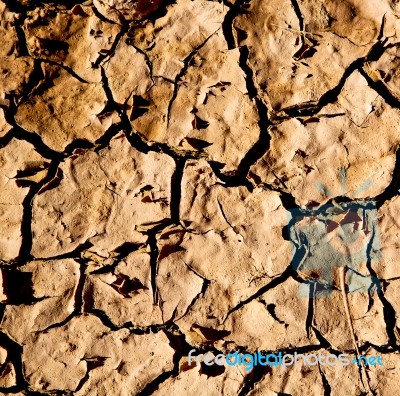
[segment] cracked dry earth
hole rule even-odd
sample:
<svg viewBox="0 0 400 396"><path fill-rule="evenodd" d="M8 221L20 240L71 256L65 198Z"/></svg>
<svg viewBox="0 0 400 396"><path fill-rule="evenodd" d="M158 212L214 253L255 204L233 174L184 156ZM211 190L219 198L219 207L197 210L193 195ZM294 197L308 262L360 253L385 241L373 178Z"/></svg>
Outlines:
<svg viewBox="0 0 400 396"><path fill-rule="evenodd" d="M175 0L114 0L72 1L0 0L0 395L250 395L397 395L400 384L400 267L398 261L400 250L400 129L400 4L398 0ZM335 268L318 241L305 234L297 245L293 239L293 209L319 213L320 204L338 208L341 225L352 224L357 228L361 218L342 213L344 202L374 202L380 244L369 243L364 262L357 263L357 276L371 284L354 291L346 276L352 268ZM257 365L250 371L243 366L188 364L188 354L193 348L196 353L279 353L377 355L383 357L383 366L295 365L286 368ZM302 262L319 249L318 269L296 264L296 256ZM320 223L328 236L339 223L311 217L310 224ZM323 276L327 264L333 273L328 284ZM329 290L329 297L317 298L317 291ZM378 259L372 259L372 249L380 250Z"/></svg>

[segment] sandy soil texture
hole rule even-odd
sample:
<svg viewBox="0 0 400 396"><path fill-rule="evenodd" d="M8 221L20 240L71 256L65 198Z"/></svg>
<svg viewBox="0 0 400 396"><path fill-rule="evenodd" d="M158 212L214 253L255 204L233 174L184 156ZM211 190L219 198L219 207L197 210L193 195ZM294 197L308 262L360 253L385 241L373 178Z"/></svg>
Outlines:
<svg viewBox="0 0 400 396"><path fill-rule="evenodd" d="M74 1L0 0L0 395L155 396L203 395L208 396L323 396L362 395L393 396L399 392L400 356L400 190L400 1L394 0L107 0ZM304 355L292 364L262 364L260 356L286 356L289 361L296 353ZM348 364L340 364L339 356L348 357ZM333 365L320 359L330 355Z"/></svg>

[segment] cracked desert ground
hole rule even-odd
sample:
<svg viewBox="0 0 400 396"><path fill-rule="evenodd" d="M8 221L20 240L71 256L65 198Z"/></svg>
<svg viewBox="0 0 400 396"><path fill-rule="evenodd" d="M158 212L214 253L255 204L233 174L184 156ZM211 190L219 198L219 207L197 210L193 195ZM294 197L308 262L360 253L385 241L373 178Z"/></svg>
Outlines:
<svg viewBox="0 0 400 396"><path fill-rule="evenodd" d="M0 0L0 395L181 396L367 395L390 396L400 395L400 79L400 0L108 0L78 1ZM304 354L293 365L247 364L255 355L282 355ZM349 365L314 362L311 356L348 356ZM219 355L250 354L241 364L217 363ZM369 357L379 358L382 364L368 364Z"/></svg>

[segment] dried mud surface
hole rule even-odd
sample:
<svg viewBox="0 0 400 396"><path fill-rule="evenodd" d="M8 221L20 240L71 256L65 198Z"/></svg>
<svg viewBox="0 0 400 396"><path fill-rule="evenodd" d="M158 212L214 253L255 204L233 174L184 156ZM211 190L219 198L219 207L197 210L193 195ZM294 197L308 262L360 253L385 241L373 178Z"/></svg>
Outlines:
<svg viewBox="0 0 400 396"><path fill-rule="evenodd" d="M398 219L400 211L400 3L396 0L221 0L114 0L72 1L0 0L0 395L250 395L393 395L398 392L400 367L400 225ZM307 241L303 233L294 235L291 212L324 206L340 208L344 201L376 203L376 227L365 232L366 253L347 284L340 281L340 269L322 247L317 233ZM383 356L384 366L307 366L299 364L287 368L256 366L249 372L242 366L188 365L188 353L194 348L197 354L243 352L370 355ZM338 225L360 224L339 211L336 222L313 216L305 226L318 223L333 239ZM313 272L303 264L314 255ZM318 298L323 290L330 290L328 298ZM333 267L325 280L325 265Z"/></svg>

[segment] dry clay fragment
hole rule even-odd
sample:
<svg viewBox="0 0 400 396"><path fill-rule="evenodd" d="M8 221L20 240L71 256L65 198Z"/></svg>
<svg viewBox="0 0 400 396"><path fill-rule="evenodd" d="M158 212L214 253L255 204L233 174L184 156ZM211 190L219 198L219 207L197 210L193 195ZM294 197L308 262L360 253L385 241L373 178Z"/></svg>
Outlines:
<svg viewBox="0 0 400 396"><path fill-rule="evenodd" d="M121 350L120 357L114 364L114 359L107 359L105 365L93 371L89 375L89 379L82 388L81 390L75 393L78 396L108 396L112 394L124 396L136 395L141 391L150 383L163 374L170 372L174 366L173 362L174 352L170 344L168 337L162 332L139 335L131 334L121 331L116 334L120 334L121 343L117 337L114 348L107 343L107 347L112 351L112 356L118 356ZM109 353L103 355L110 356Z"/></svg>
<svg viewBox="0 0 400 396"><path fill-rule="evenodd" d="M240 54L238 49L228 50L222 32L217 32L211 36L197 52L192 56L186 73L181 76L175 86L169 81L154 77L154 84L143 95L133 96L130 101L132 125L149 140L161 141L179 149L204 150L212 160L226 164L226 170L236 169L244 156L257 141L260 133L258 124L259 116L248 94L244 74L239 66ZM126 91L129 85L125 84L118 89L114 96Z"/></svg>
<svg viewBox="0 0 400 396"><path fill-rule="evenodd" d="M345 393L353 395L360 395L368 391L368 385L361 379L360 372L360 368L352 361L357 356L350 352L347 357L350 361L350 365L342 366L341 364L329 365L319 365L320 369L331 389L332 395L337 395ZM325 350L321 350L321 353L328 355L330 351ZM326 390L326 383L325 388Z"/></svg>
<svg viewBox="0 0 400 396"><path fill-rule="evenodd" d="M130 106L130 112L129 117L134 128L150 141L164 140L167 126L167 117L169 104L173 97L173 86L171 82L159 77L153 77L154 84L141 95L133 95L128 101L128 106ZM128 85L124 85L115 90L113 94L117 97L123 97L125 92L133 88ZM169 136L167 141L175 142Z"/></svg>
<svg viewBox="0 0 400 396"><path fill-rule="evenodd" d="M93 3L100 13L109 19L117 23L123 24L124 22L141 21L157 13L164 12L167 5L173 1L169 0L151 0L150 2L146 0L94 0Z"/></svg>
<svg viewBox="0 0 400 396"><path fill-rule="evenodd" d="M33 61L30 57L0 56L0 75L2 76L0 79L0 103L3 103L7 104L7 100L4 100L6 95L9 94L15 95L18 99L22 95L31 77L33 70Z"/></svg>
<svg viewBox="0 0 400 396"><path fill-rule="evenodd" d="M0 57L5 56L9 56L15 53L18 41L18 37L15 25L16 20L21 16L9 11L5 3L2 0L0 3L0 16L1 20L0 31L1 42L0 49Z"/></svg>
<svg viewBox="0 0 400 396"><path fill-rule="evenodd" d="M0 109L0 138L6 135L12 128L12 126L6 121L4 111L1 107Z"/></svg>
<svg viewBox="0 0 400 396"><path fill-rule="evenodd" d="M368 292L357 290L351 293L347 293L347 297L352 324L357 342L359 347L367 343L378 345L385 345L388 341L386 330L386 325L383 313L383 307L376 293L371 296L373 299L371 307ZM353 341L345 311L342 293L338 290L334 290L329 298L315 298L314 325L330 344L337 350L354 350L355 347Z"/></svg>
<svg viewBox="0 0 400 396"><path fill-rule="evenodd" d="M0 365L3 365L6 361L8 354L6 349L0 346Z"/></svg>
<svg viewBox="0 0 400 396"><path fill-rule="evenodd" d="M0 26L0 101L2 105L6 94L13 94L19 97L23 92L24 88L28 82L33 69L33 63L31 59L27 57L19 57L20 44L17 31L15 27L22 15L12 12L10 12L5 2L0 1L0 17L1 21ZM1 120L0 122L0 137L2 133Z"/></svg>
<svg viewBox="0 0 400 396"><path fill-rule="evenodd" d="M0 346L0 388L9 388L16 385L16 373L15 368L12 362L8 361L9 355L6 349ZM2 394L0 391L0 395Z"/></svg>
<svg viewBox="0 0 400 396"><path fill-rule="evenodd" d="M400 76L399 67L400 69L399 58L400 51L397 45L393 47L388 48L378 60L364 65L363 69L371 79L373 82L381 84L397 101L400 99L400 89L399 91Z"/></svg>
<svg viewBox="0 0 400 396"><path fill-rule="evenodd" d="M383 365L370 366L368 376L369 374L371 388L378 391L377 394L385 396L394 394L398 388L398 378L397 374L400 369L400 355L398 351L389 353L385 353L383 354L371 348L366 352L366 356L380 356L383 360Z"/></svg>
<svg viewBox="0 0 400 396"><path fill-rule="evenodd" d="M13 396L26 396L26 394L22 392L18 392L17 393L13 393L12 392ZM0 392L0 396L8 396L10 393L9 392L5 393Z"/></svg>
<svg viewBox="0 0 400 396"><path fill-rule="evenodd" d="M384 294L386 298L389 303L393 308L395 313L396 325L395 333L398 341L400 340L399 330L400 328L400 291L398 278L385 283Z"/></svg>
<svg viewBox="0 0 400 396"><path fill-rule="evenodd" d="M194 51L203 45L207 38L217 31L221 27L226 11L222 3L203 0L177 0L177 2L169 8L167 14L153 23L149 22L142 28L135 29L133 32L133 43L147 54L152 65L154 76L160 76L174 81L184 66L184 60Z"/></svg>
<svg viewBox="0 0 400 396"><path fill-rule="evenodd" d="M186 314L189 307L199 297L207 281L193 269L185 263L186 253L184 248L180 246L186 232L180 228L172 227L161 234L158 240L158 247L159 251L158 262L158 269L156 279L157 293L156 298L159 298L159 305L162 310L163 320L165 322L171 319L177 320Z"/></svg>
<svg viewBox="0 0 400 396"><path fill-rule="evenodd" d="M400 3L391 3L391 7L393 11L392 13L386 13L384 20L383 31L383 37L387 40L387 44L391 45L396 44L400 41L400 20L398 17L400 10Z"/></svg>
<svg viewBox="0 0 400 396"><path fill-rule="evenodd" d="M173 349L169 346L168 339L164 333L138 335L132 334L126 329L113 332L103 325L97 317L84 315L74 318L64 326L53 328L44 333L32 334L26 341L23 352L23 360L26 377L32 388L39 391L48 391L55 390L74 391L76 395L92 395L103 396L114 394L125 396L135 394L164 371L172 370Z"/></svg>
<svg viewBox="0 0 400 396"><path fill-rule="evenodd" d="M260 132L258 124L259 118L256 108L251 100L247 91L245 76L239 65L240 59L240 53L238 49L228 50L223 34L219 31L209 39L205 45L193 56L190 66L176 89L176 98L170 100L167 111L167 128L155 136L152 129L148 128L146 121L151 115L151 111L132 124L144 134L151 133L152 139L160 140L178 148L182 147L186 149L203 149L213 161L226 164L225 170L235 170L244 156L258 140Z"/></svg>
<svg viewBox="0 0 400 396"><path fill-rule="evenodd" d="M4 366L2 371L0 371L0 387L3 388L9 388L14 386L17 385L16 374L15 368L13 364L9 362Z"/></svg>
<svg viewBox="0 0 400 396"><path fill-rule="evenodd" d="M241 254L245 251L249 251L251 259L259 271L258 275L264 274L271 278L279 274L289 265L291 258L290 244L282 238L282 228L287 222L288 218L278 193L259 188L250 193L246 187L227 187L219 182L206 161L202 160L198 162L188 161L182 179L181 219L191 225L187 227L190 232L188 239L192 238L199 241L205 239L214 240L217 245L221 239L225 243L232 246L232 254ZM228 236L231 235L232 241Z"/></svg>
<svg viewBox="0 0 400 396"><path fill-rule="evenodd" d="M114 113L103 113L107 103L107 98L101 83L84 83L79 80L60 67L44 65L45 81L29 96L28 100L19 106L15 117L18 124L27 131L38 133L46 144L54 150L63 151L68 144L72 143L74 139L84 139L93 142L102 136L112 123L118 120L118 116Z"/></svg>
<svg viewBox="0 0 400 396"><path fill-rule="evenodd" d="M262 380L255 384L254 389L247 394L250 396L275 396L285 394L289 394L292 396L319 396L324 394L324 385L321 375L320 368L316 365L307 365L303 363L303 358L299 354L297 363L291 366L286 367L280 366L266 367L264 376ZM319 350L314 352L304 354L306 360L311 362L315 361L314 357L309 355L318 355L319 352L323 356L329 355L329 351Z"/></svg>
<svg viewBox="0 0 400 396"><path fill-rule="evenodd" d="M23 208L22 204L29 190L30 189L18 187L15 178L19 170L24 170L33 162L43 163L43 159L28 142L12 139L10 143L5 147L0 149L0 187L1 191L0 204L0 259L8 261L14 259L18 256L22 240L21 229L21 224L23 212Z"/></svg>
<svg viewBox="0 0 400 396"><path fill-rule="evenodd" d="M191 366L188 365L186 357L180 361L180 372L178 376L170 378L164 382L159 386L158 390L153 393L154 396L159 396L171 394L178 395L201 395L205 394L208 396L229 396L239 394L246 372L244 366L219 366L214 363L211 367L202 363L196 366L192 359Z"/></svg>
<svg viewBox="0 0 400 396"><path fill-rule="evenodd" d="M100 58L108 54L120 30L118 26L104 21L95 16L91 7L76 5L72 10L56 9L52 6L39 7L29 12L24 24L24 30L27 38L28 48L31 56L61 63L69 67L84 80L92 82L101 82L101 69L93 67Z"/></svg>
<svg viewBox="0 0 400 396"><path fill-rule="evenodd" d="M33 218L32 225L33 239L32 254L36 257L50 257L70 252L80 245L88 241L94 244L93 251L107 258L108 253L125 242L140 243L145 242L145 236L134 230L137 227L162 221L170 217L169 202L171 178L175 168L173 159L166 155L153 152L144 154L131 147L124 135L120 134L112 140L109 146L98 153L90 151L68 157L60 167L63 177L59 185L36 196L33 203Z"/></svg>
<svg viewBox="0 0 400 396"><path fill-rule="evenodd" d="M112 272L101 274L88 274L84 292L87 301L91 301L91 304L85 303L85 310L89 310L93 308L104 312L115 326L121 326L130 321L135 327L144 327L162 323L162 312L159 306L154 303L153 296L154 293L151 281L151 273L150 256L148 252L142 250L138 250L128 255L124 260L120 262Z"/></svg>
<svg viewBox="0 0 400 396"><path fill-rule="evenodd" d="M293 349L303 346L312 345L319 345L318 341L313 334L309 335L306 324L309 302L307 298L302 297L299 293L299 283L290 278L288 280L272 288L262 295L259 299L247 302L239 309L233 312L227 319L224 324L224 328L232 333L226 338L226 342L233 342L237 345L244 347L249 351L254 352L258 350L270 350Z"/></svg>
<svg viewBox="0 0 400 396"><path fill-rule="evenodd" d="M266 2L259 0L251 2L249 11L235 18L234 27L238 30L248 32L248 37L239 42L248 46L250 51L249 63L254 72L259 86L275 111L304 102L317 101L323 94L337 85L346 69L353 61L366 55L378 35L383 16L387 10L392 13L388 5L374 14L372 20L370 14L364 16L365 12L364 2L352 1L344 3L340 0L329 1L326 6L310 1L302 1L299 5L304 17L304 22L299 22L292 4L290 0L277 0ZM345 26L345 32L336 27ZM343 26L343 19L350 21ZM348 40L347 35L354 36Z"/></svg>
<svg viewBox="0 0 400 396"><path fill-rule="evenodd" d="M179 321L180 327L195 340L199 337L191 328L195 325L222 330L221 325L229 310L258 291L259 288L281 273L290 265L291 253L290 245L282 238L282 228L286 221L286 214L277 193L258 189L251 194L245 187L225 188L218 183L207 163L202 161L197 164L189 161L185 170L182 185L181 219L188 227L182 230L179 238L167 231L160 239L168 238L171 252L166 258L160 255L159 269L168 274L167 268L184 271L188 268L200 278L204 279L203 292L193 303L188 314Z"/></svg>
<svg viewBox="0 0 400 396"><path fill-rule="evenodd" d="M33 332L41 331L64 320L73 312L74 306L74 299L79 277L79 265L71 259L48 261L32 261L20 268L22 275L28 276L31 283L32 293L32 303L12 305L12 303L6 306L1 325L13 339L22 344L29 335ZM21 282L23 287L28 287L27 282ZM14 275L13 280L15 282L18 275Z"/></svg>
<svg viewBox="0 0 400 396"><path fill-rule="evenodd" d="M384 191L391 180L395 162L395 153L400 141L398 130L398 124L400 120L400 112L386 104L367 84L366 80L356 71L348 79L336 103L323 108L317 116L312 118L292 119L284 122L271 131L272 138L270 150L250 169L261 180L291 193L299 205L306 205L311 202L325 203L330 197L344 194L354 199L373 197ZM344 192L338 177L339 169L346 168L347 176ZM376 131L382 131L382 139L376 139Z"/></svg>
<svg viewBox="0 0 400 396"><path fill-rule="evenodd" d="M115 251L107 252L107 256L102 256L90 250L85 250L81 253L81 257L87 260L86 263L85 274L89 274L105 267L112 266L121 254ZM127 245L121 245L124 246L133 246L128 243Z"/></svg>
<svg viewBox="0 0 400 396"><path fill-rule="evenodd" d="M312 396L319 396L325 393L328 388L333 396L342 394L357 395L363 394L367 390L366 387L360 379L358 366L351 361L357 356L350 354L346 357L350 363L344 366L338 357L339 353L335 352L336 359L333 357L329 357L330 364L327 363L327 357L332 354L332 350L319 349L309 353L304 353L305 359L313 364L316 360L312 355L321 356L320 360L323 364L313 365L308 365L303 363L304 359L301 354L297 354L297 363L291 366L285 367L267 367L266 373L261 381L255 384L254 388L249 394L249 396L276 396L284 394L289 394L295 396L309 395Z"/></svg>
<svg viewBox="0 0 400 396"><path fill-rule="evenodd" d="M367 4L361 0L351 0L344 2L337 0L326 1L322 7L316 4L311 0L302 0L300 7L304 17L305 30L311 32L319 32L327 30L346 41L353 43L358 46L365 46L372 43L378 35L381 27L383 16L386 19L396 15L396 6L391 4L385 0L379 0L372 4Z"/></svg>
<svg viewBox="0 0 400 396"><path fill-rule="evenodd" d="M218 14L214 9L220 7L218 3L187 2L181 1L182 8L172 7L166 17L158 20L153 27L149 25L142 30L138 29L132 32L132 43L143 50L147 54L151 67L153 85L143 94L134 94L129 102L131 109L130 118L134 127L149 140L153 140L165 143L178 149L204 150L212 160L226 164L226 170L236 169L244 156L257 141L260 134L258 124L259 116L248 94L243 70L239 66L240 54L238 49L228 50L222 31L218 28L220 21L213 20ZM192 35L188 35L188 26L196 26L189 22L184 28L179 25L189 17L201 19L200 26ZM130 88L130 79L121 86L114 85L114 96L119 96ZM206 18L208 12L213 17ZM198 13L191 15L198 8Z"/></svg>
<svg viewBox="0 0 400 396"><path fill-rule="evenodd" d="M389 201L385 202L383 206L379 209L378 213L380 233L380 241L382 256L380 262L372 262L371 266L379 279L391 279L400 277L400 269L398 264L398 260L400 252L400 245L399 241L400 233L400 225L397 220L400 209L400 197L397 196Z"/></svg>
<svg viewBox="0 0 400 396"><path fill-rule="evenodd" d="M144 55L139 52L132 46L128 44L129 40L124 37L118 44L112 57L104 63L104 69L108 79L108 83L114 99L119 104L125 104L132 96L132 101L134 102L135 98L142 97L151 87L154 83L150 77L150 71ZM132 103L132 106L136 104Z"/></svg>

